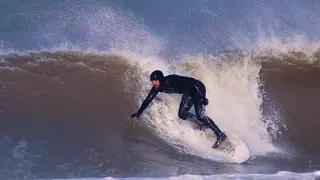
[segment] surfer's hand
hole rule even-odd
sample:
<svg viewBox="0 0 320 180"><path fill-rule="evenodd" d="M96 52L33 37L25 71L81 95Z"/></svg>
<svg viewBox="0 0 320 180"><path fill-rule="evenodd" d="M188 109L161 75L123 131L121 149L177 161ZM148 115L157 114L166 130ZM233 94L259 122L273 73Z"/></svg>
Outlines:
<svg viewBox="0 0 320 180"><path fill-rule="evenodd" d="M132 113L130 117L133 118L137 117L137 118L141 115L138 113L133 113L133 115Z"/></svg>
<svg viewBox="0 0 320 180"><path fill-rule="evenodd" d="M202 102L205 106L208 105L209 100L205 97L204 96L201 100Z"/></svg>

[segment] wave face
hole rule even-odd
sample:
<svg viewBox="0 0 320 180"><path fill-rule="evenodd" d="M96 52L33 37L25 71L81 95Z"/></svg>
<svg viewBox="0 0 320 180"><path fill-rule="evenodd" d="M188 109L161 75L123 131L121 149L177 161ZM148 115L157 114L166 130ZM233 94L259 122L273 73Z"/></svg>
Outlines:
<svg viewBox="0 0 320 180"><path fill-rule="evenodd" d="M320 68L319 64L320 60L319 51L313 53L299 52L290 52L285 54L281 53L277 57L273 56L264 56L265 62L262 63L261 76L263 88L266 93L263 103L264 110L268 113L276 110L278 116L281 120L283 134L277 139L282 143L290 143L295 145L295 150L307 156L317 156L320 149L317 136L316 135L320 127L316 124L320 114L317 108L320 96L319 93L320 87L317 80L320 78Z"/></svg>
<svg viewBox="0 0 320 180"><path fill-rule="evenodd" d="M13 54L1 56L0 70L1 84L0 122L2 161L0 165L2 178L26 177L33 178L59 178L82 177L170 175L188 174L203 174L241 172L239 173L277 172L277 168L294 171L308 171L318 167L319 161L318 154L320 147L314 134L320 129L316 125L319 114L316 109L319 102L317 78L320 75L318 53L308 56L302 52L296 52L278 55L263 54L255 55L240 52L215 55L185 56L168 63L160 59L142 57L135 54L89 54L77 52L42 52L23 55ZM203 81L207 87L209 103L205 112L220 126L224 127L238 135L249 147L253 157L246 164L240 165L230 163L209 149L205 149L200 145L213 143L201 139L201 132L193 130L189 122L181 120L177 117L180 95L159 94L146 110L139 121L130 120L129 115L136 111L150 89L149 73L155 69L162 69L166 75L172 73L193 76ZM172 163L176 168L172 170ZM292 163L298 163L295 167Z"/></svg>

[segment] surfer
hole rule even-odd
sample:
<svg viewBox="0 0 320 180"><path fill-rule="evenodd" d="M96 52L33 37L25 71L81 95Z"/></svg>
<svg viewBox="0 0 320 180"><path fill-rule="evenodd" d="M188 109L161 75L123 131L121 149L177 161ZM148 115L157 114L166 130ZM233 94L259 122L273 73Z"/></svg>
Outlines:
<svg viewBox="0 0 320 180"><path fill-rule="evenodd" d="M216 125L209 117L204 115L205 110L205 106L208 105L208 99L204 96L206 96L206 89L204 84L200 81L194 78L182 76L174 74L164 77L163 73L159 70L154 70L150 76L150 80L153 86L150 91L146 98L136 113L134 113L129 117L133 118L136 117L138 118L151 102L159 92L168 93L177 93L182 94L182 97L178 113L178 117L184 120L189 120L198 124L200 128L204 126L210 128L215 134L217 138L215 143L211 148L218 148L223 141L227 139L227 137ZM189 112L192 106L194 104L195 111L195 115Z"/></svg>

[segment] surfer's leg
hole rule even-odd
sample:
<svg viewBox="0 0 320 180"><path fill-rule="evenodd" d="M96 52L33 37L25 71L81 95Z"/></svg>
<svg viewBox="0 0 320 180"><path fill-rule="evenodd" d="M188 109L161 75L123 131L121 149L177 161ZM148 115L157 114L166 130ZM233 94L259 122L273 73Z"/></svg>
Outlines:
<svg viewBox="0 0 320 180"><path fill-rule="evenodd" d="M205 114L205 107L201 102L197 100L198 101L195 101L194 105L196 114L196 118L202 123L209 128L213 130L212 131L217 135L218 138L220 136L222 132L221 131L216 125L213 121L212 119L207 116L203 115Z"/></svg>
<svg viewBox="0 0 320 180"><path fill-rule="evenodd" d="M179 118L183 119L184 120L188 120L196 123L197 120L195 115L189 112L193 104L191 97L192 96L190 96L186 94L185 93L182 97L180 104L179 110L178 113Z"/></svg>
<svg viewBox="0 0 320 180"><path fill-rule="evenodd" d="M217 148L221 143L223 141L226 139L227 139L227 137L217 126L213 121L212 119L207 116L204 115L205 111L205 107L198 98L194 100L194 105L196 113L196 115L197 119L213 131L217 137L217 140L214 145L213 148Z"/></svg>

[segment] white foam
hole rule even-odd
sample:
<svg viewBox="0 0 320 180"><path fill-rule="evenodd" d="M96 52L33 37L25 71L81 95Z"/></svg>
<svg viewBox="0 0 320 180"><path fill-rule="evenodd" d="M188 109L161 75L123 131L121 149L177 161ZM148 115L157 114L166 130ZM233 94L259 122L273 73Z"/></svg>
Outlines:
<svg viewBox="0 0 320 180"><path fill-rule="evenodd" d="M226 128L240 137L250 148L251 153L255 155L262 155L270 151L274 151L275 149L272 144L267 129L269 125L262 122L262 118L260 110L260 106L262 103L259 90L259 75L260 65L254 62L249 56L242 57L234 55L235 57L227 59L226 57L204 56L190 57L184 58L182 62L178 65L183 67L180 72L187 75L196 77L204 82L207 88L207 95L210 102L207 108L207 114L215 121L217 125Z"/></svg>
<svg viewBox="0 0 320 180"><path fill-rule="evenodd" d="M45 39L52 47L43 48L43 50L62 50L88 52L97 52L106 51L110 52L125 51L130 51L140 53L145 55L148 54L156 55L161 51L165 44L163 40L148 30L146 25L141 21L136 16L133 12L113 8L96 4L91 4L93 5L80 6L67 14L62 14L51 22L46 23L43 30L39 35L39 39ZM64 32L66 29L70 28L69 22L70 18L74 18L75 23L72 28L76 33L81 34L81 42L74 42L68 38Z"/></svg>
<svg viewBox="0 0 320 180"><path fill-rule="evenodd" d="M27 71L17 67L12 67L6 66L4 67L0 67L0 70L17 71L22 72L24 73L27 73Z"/></svg>
<svg viewBox="0 0 320 180"><path fill-rule="evenodd" d="M2 41L0 41L0 55L7 55L5 54L15 53L16 51L11 48L7 47L7 45Z"/></svg>
<svg viewBox="0 0 320 180"><path fill-rule="evenodd" d="M298 180L303 179L310 179L310 180L319 178L320 174L320 171L316 171L314 172L300 173L296 173L292 172L284 173L279 172L274 174L230 174L208 175L198 175L186 174L178 176L162 177L135 177L117 178L113 177L97 178L71 178L69 179L78 180L98 180L102 179L107 180L184 180L188 179L197 180L201 180L228 179L257 179L255 180L264 179L271 179L280 180L289 179L293 179L293 178Z"/></svg>
<svg viewBox="0 0 320 180"><path fill-rule="evenodd" d="M320 41L309 41L306 36L302 35L294 35L289 38L285 40L280 39L276 37L259 37L255 43L254 52L256 55L260 55L275 56L281 58L284 54L290 56L291 51L292 52L302 52L305 56L306 57L298 58L295 60L303 61L306 63L313 63L313 62L318 59L314 57L314 53L318 52L320 49Z"/></svg>
<svg viewBox="0 0 320 180"><path fill-rule="evenodd" d="M278 151L272 144L267 128L273 128L278 127L270 122L263 123L260 108L262 100L259 94L259 74L260 66L254 63L247 57L239 61L228 62L224 57L205 56L188 56L169 64L158 59L145 58L138 63L141 69L133 73L128 74L128 81L135 76L140 80L139 88L142 90L138 97L138 101L137 106L140 106L142 102L146 97L151 88L149 77L150 72L156 69L164 70L165 75L173 73L195 77L204 82L207 88L207 96L210 102L206 109L206 114L210 116L215 122L220 127L226 128L238 136L247 144L252 155L264 155L269 152ZM204 132L196 131L191 127L189 122L179 119L177 114L181 98L181 95L159 93L155 100L151 102L149 106L143 114L146 125L154 131L158 136L162 138L182 152L217 161L229 161L221 153L213 151L211 148L214 142L210 142L204 138L201 138Z"/></svg>
<svg viewBox="0 0 320 180"><path fill-rule="evenodd" d="M257 3L255 7L251 9L250 13L243 17L238 21L233 23L229 23L225 26L229 27L226 29L228 36L225 37L231 40L232 48L244 50L250 50L254 53L260 55L264 54L273 55L286 54L292 51L302 52L312 56L313 53L319 50L320 46L320 40L317 34L320 22L318 16L320 15L317 6L310 6L306 11L305 7L298 3L291 1L289 6L284 9L274 4L270 4L265 2Z"/></svg>

